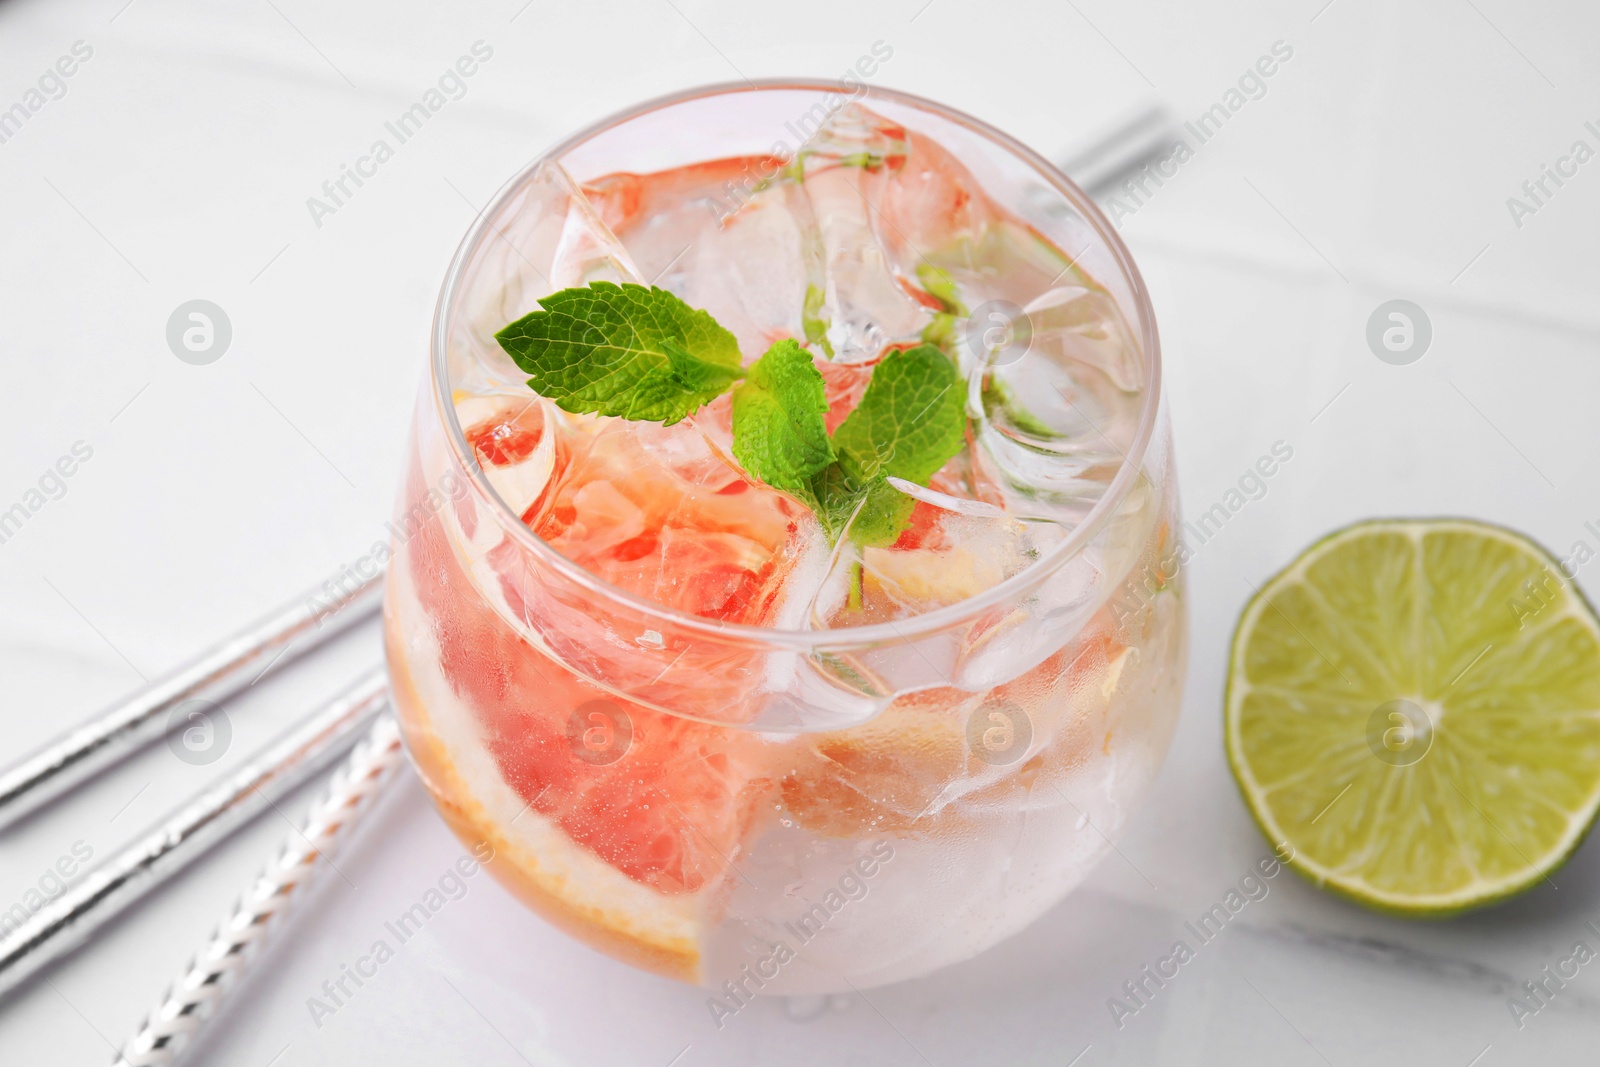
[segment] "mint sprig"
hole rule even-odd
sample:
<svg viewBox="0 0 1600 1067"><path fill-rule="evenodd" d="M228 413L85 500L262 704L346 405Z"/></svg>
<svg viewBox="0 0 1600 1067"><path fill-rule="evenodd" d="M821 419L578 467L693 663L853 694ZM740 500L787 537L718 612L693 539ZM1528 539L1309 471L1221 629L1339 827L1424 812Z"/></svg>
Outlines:
<svg viewBox="0 0 1600 1067"><path fill-rule="evenodd" d="M826 431L827 402L824 381L809 352L794 340L780 340L745 370L734 338L704 311L692 308L664 289L596 282L585 288L564 290L540 299L540 308L496 333L497 340L529 378L530 387L566 410L673 424L690 415L742 378L732 395L732 451L749 474L807 504L833 543L848 529L859 544L891 543L906 526L916 501L889 485L890 476L923 485L966 444L964 389L955 367L935 344L891 352L878 363L858 405L831 436Z"/></svg>

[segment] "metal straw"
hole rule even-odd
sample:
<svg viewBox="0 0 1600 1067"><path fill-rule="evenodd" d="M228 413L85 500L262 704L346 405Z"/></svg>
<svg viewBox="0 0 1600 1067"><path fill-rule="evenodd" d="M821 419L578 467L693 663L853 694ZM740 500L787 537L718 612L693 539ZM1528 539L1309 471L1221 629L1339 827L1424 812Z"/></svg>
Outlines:
<svg viewBox="0 0 1600 1067"><path fill-rule="evenodd" d="M174 710L189 700L223 701L275 668L291 662L375 611L381 600L382 567L367 579L356 578L348 590L329 583L282 607L189 662L101 713L93 720L67 732L0 774L0 828L8 825L183 724L169 721Z"/></svg>
<svg viewBox="0 0 1600 1067"><path fill-rule="evenodd" d="M234 992L275 931L283 927L282 914L306 895L306 885L351 835L351 829L403 762L400 734L392 714L382 716L334 775L323 794L315 801L301 828L287 837L277 858L267 866L139 1029L128 1039L114 1063L119 1067L174 1067L194 1048L194 1038Z"/></svg>
<svg viewBox="0 0 1600 1067"><path fill-rule="evenodd" d="M1175 119L1162 104L1151 103L1138 108L1089 139L1084 150L1069 155L1059 163L1062 168L1082 189L1099 198L1110 192L1118 180L1136 170L1149 161L1171 151L1184 137Z"/></svg>
<svg viewBox="0 0 1600 1067"><path fill-rule="evenodd" d="M267 790L286 792L326 765L387 705L386 672L380 668L368 672L350 689L321 708L225 780L184 805L126 849L99 865L0 940L0 996L88 939L104 923L173 875L272 803Z"/></svg>

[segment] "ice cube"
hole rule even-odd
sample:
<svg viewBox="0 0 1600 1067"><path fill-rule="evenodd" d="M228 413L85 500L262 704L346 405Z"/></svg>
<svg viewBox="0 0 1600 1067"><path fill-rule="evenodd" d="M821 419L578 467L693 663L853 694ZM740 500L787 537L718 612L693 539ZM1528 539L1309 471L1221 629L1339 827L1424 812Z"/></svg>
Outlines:
<svg viewBox="0 0 1600 1067"><path fill-rule="evenodd" d="M964 689L981 691L1020 678L1061 649L1063 634L1074 633L1087 623L1099 607L1104 589L1104 574L1098 550L1088 549L1059 566L1031 590L1001 612L994 613L988 621L969 630L950 681Z"/></svg>
<svg viewBox="0 0 1600 1067"><path fill-rule="evenodd" d="M796 649L768 653L758 722L768 731L785 732L839 729L865 722L875 717L890 702L890 695L850 683L856 680L836 675L829 654L811 655ZM807 629L814 618L814 605L830 575L830 565L835 553L817 523L808 520L797 529L788 546L790 562L767 624L774 629L796 631Z"/></svg>
<svg viewBox="0 0 1600 1067"><path fill-rule="evenodd" d="M1051 522L1022 522L983 503L924 487L916 487L918 504L908 531L894 545L858 547L846 536L835 549L812 603L811 626L844 630L866 624L895 623L973 598L1027 569L1066 536L1066 530ZM819 668L838 683L865 693L896 694L942 685L977 692L996 683L993 666L966 662L984 644L983 635L1001 630L1016 608L1008 603L966 624L929 635L819 659Z"/></svg>
<svg viewBox="0 0 1600 1067"><path fill-rule="evenodd" d="M648 282L670 290L691 305L706 310L738 339L741 349L752 359L779 338L804 336L802 309L808 285L821 282L820 255L813 249L808 258L802 221L794 211L808 206L793 197L794 183L776 176L780 163L767 157L736 157L656 175L621 174L598 180L588 187L589 194L627 249Z"/></svg>
<svg viewBox="0 0 1600 1067"><path fill-rule="evenodd" d="M900 273L885 244L892 240L905 244L907 239L894 235L896 223L878 206L899 179L898 170L906 155L906 132L853 102L832 116L802 150L803 184L818 231L825 272L819 321L826 321L826 337L837 361L856 362L876 359L888 345L915 343L932 320L934 301L920 299L915 283L915 259Z"/></svg>
<svg viewBox="0 0 1600 1067"><path fill-rule="evenodd" d="M518 516L524 516L546 490L554 467L556 435L547 416L545 402L524 390L525 395L518 397L464 397L456 402L457 419L484 475L510 510Z"/></svg>
<svg viewBox="0 0 1600 1067"><path fill-rule="evenodd" d="M855 104L842 110L826 131L836 159L846 152L866 161L863 189L870 196L879 236L892 270L905 281L925 280L928 265L976 268L983 258L978 250L1003 217L970 170L950 152L931 138L909 131Z"/></svg>
<svg viewBox="0 0 1600 1067"><path fill-rule="evenodd" d="M1071 526L1081 522L1106 491L1131 450L1143 396L1117 387L1109 377L1037 342L1022 358L1007 366L974 369L972 383L982 415L976 422L972 462L977 478L991 488L1003 510L1017 517L1047 519Z"/></svg>
<svg viewBox="0 0 1600 1067"><path fill-rule="evenodd" d="M514 235L506 234L511 250L548 285L547 292L602 281L644 283L645 277L628 250L607 225L583 191L559 164L549 160L539 166L530 182L530 199L537 197L540 202L527 204L516 218L530 222L531 230L521 248ZM531 302L516 312L518 316L532 310ZM548 261L548 269L540 271L537 264Z"/></svg>
<svg viewBox="0 0 1600 1067"><path fill-rule="evenodd" d="M1143 365L1142 353L1114 300L1103 290L1076 285L1053 287L1025 305L1023 309L1029 324L1030 350L1025 359L1035 356L1065 359L1100 371L1116 388L1125 392L1137 392L1141 389Z"/></svg>

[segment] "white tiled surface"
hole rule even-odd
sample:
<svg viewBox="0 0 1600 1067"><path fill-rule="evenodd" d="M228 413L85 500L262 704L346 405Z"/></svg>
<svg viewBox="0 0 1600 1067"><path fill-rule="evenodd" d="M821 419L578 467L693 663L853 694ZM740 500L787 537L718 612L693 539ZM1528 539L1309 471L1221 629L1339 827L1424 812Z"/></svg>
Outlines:
<svg viewBox="0 0 1600 1067"><path fill-rule="evenodd" d="M93 458L0 551L0 753L15 755L366 550L387 512L433 299L448 256L484 198L560 134L637 100L696 83L785 74L835 76L880 38L895 49L878 80L956 104L1055 154L1140 100L1159 97L1196 116L1280 39L1295 55L1124 229L1155 293L1188 508L1206 508L1278 439L1296 450L1265 498L1243 509L1193 563L1194 651L1184 718L1159 787L1121 847L1083 890L1023 935L966 966L830 1006L763 1004L717 1032L700 995L598 958L547 929L481 878L335 1015L314 1025L305 1001L443 873L459 851L414 784L401 789L205 1050L202 1062L253 1067L356 1063L598 1065L845 1064L1545 1063L1577 1061L1600 1035L1600 979L1585 972L1519 1032L1504 999L1600 920L1600 851L1585 847L1551 886L1478 916L1430 926L1381 919L1283 876L1121 1031L1104 1003L1266 852L1224 768L1218 722L1225 642L1250 587L1330 527L1375 514L1466 514L1514 525L1564 553L1600 515L1597 497L1600 161L1591 161L1519 230L1504 200L1600 121L1600 8L1478 0L1023 4L952 0L764 5L684 0L566 5L547 0L431 5L409 0L324 7L293 0L230 3L0 3L0 109L81 39L94 55L0 152L0 510L80 439ZM0 1005L0 1064L105 1061L286 829L271 814L41 981ZM369 630L234 711L235 745L221 765L189 768L158 749L0 840L0 908L17 901L76 840L104 856L377 652ZM303 202L478 39L495 53L455 101L318 230ZM1435 326L1432 350L1408 368L1380 364L1362 341L1367 315L1393 296L1421 303ZM235 327L232 349L206 368L180 364L163 343L168 314L196 296L221 304Z"/></svg>

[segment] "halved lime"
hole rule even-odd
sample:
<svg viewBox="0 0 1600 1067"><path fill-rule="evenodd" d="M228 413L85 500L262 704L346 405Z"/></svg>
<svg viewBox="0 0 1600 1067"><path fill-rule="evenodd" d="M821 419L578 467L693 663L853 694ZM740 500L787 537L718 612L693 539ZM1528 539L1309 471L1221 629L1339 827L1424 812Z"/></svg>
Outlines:
<svg viewBox="0 0 1600 1067"><path fill-rule="evenodd" d="M1546 879L1577 848L1600 806L1600 622L1561 567L1546 551L1513 531L1466 520L1396 520L1359 523L1317 542L1262 588L1246 608L1234 637L1225 702L1225 741L1234 776L1259 826L1289 865L1316 883L1368 906L1404 915L1443 916L1509 897Z"/></svg>

